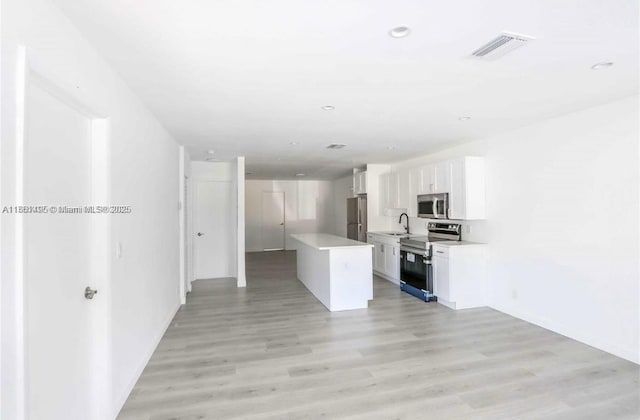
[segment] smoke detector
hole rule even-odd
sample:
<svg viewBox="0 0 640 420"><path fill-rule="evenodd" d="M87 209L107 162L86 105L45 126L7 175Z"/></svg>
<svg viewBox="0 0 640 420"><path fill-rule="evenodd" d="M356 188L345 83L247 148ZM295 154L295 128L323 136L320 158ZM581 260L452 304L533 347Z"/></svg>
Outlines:
<svg viewBox="0 0 640 420"><path fill-rule="evenodd" d="M500 35L474 51L471 55L474 57L485 60L495 60L516 49L525 45L529 42L535 40L535 37L511 32L503 31Z"/></svg>
<svg viewBox="0 0 640 420"><path fill-rule="evenodd" d="M331 144L326 147L328 149L341 149L347 146L345 145L347 144L341 144L333 143L335 144Z"/></svg>

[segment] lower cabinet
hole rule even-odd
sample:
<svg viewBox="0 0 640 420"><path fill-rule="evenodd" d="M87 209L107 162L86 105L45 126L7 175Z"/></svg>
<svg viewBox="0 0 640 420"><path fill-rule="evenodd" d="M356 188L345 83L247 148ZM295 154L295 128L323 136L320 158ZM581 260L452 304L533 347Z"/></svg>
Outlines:
<svg viewBox="0 0 640 420"><path fill-rule="evenodd" d="M399 284L400 274L399 249L399 245L386 245L384 254L385 260L385 268L384 273L391 280L395 283Z"/></svg>
<svg viewBox="0 0 640 420"><path fill-rule="evenodd" d="M374 242L374 251L375 249L373 267L375 271L383 273L386 271L386 266L385 249L384 244L378 242Z"/></svg>
<svg viewBox="0 0 640 420"><path fill-rule="evenodd" d="M433 258L434 292L438 299L438 302L452 309L461 309L487 306L487 271L486 244L474 244L472 245L456 245L452 246L440 245L433 245Z"/></svg>
<svg viewBox="0 0 640 420"><path fill-rule="evenodd" d="M373 258L373 269L376 274L388 280L398 284L400 279L399 242L396 238L389 238L383 235L378 235L368 234L368 241L374 245Z"/></svg>

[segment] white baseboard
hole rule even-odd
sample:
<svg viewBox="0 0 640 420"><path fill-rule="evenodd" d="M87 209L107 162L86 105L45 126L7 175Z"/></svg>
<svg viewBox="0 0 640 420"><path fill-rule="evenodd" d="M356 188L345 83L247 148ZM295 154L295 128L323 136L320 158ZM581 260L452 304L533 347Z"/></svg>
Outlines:
<svg viewBox="0 0 640 420"><path fill-rule="evenodd" d="M511 306L495 304L490 304L489 307L496 310L538 326L577 341L640 365L640 356L637 350L624 348L614 345L607 341L602 339L597 335L579 334L563 325L548 319L541 318L525 312L516 309Z"/></svg>
<svg viewBox="0 0 640 420"><path fill-rule="evenodd" d="M234 275L229 274L231 275L222 277L209 278L195 279L191 282L193 283L206 280L208 281L211 280L217 280L215 281L221 280L219 281L226 280L237 280L237 279L234 273Z"/></svg>
<svg viewBox="0 0 640 420"><path fill-rule="evenodd" d="M156 336L152 342L150 347L141 363L136 370L135 374L130 382L117 399L112 411L113 414L111 418L116 419L120 411L123 407L127 399L131 393L142 373L148 363L177 312L182 305L178 302L177 306L170 312L168 317L163 324L163 327Z"/></svg>

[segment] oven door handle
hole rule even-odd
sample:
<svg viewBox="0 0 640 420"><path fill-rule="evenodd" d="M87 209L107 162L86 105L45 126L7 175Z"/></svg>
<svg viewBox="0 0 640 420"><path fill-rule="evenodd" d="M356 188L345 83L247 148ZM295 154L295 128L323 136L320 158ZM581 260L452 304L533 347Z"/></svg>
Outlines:
<svg viewBox="0 0 640 420"><path fill-rule="evenodd" d="M408 252L417 255L425 257L428 257L429 253L429 252L425 250L415 249L410 248L401 246L400 249L401 252Z"/></svg>

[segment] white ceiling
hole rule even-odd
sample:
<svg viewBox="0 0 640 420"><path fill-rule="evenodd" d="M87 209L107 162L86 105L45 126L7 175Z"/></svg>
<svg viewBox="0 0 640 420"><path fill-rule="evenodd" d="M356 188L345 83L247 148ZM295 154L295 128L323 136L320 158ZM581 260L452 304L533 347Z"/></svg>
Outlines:
<svg viewBox="0 0 640 420"><path fill-rule="evenodd" d="M422 0L215 0L55 0L81 31L111 63L178 141L186 145L195 161L207 158L206 149L216 149L216 156L225 159L245 155L250 178L292 179L299 171L314 179L332 179L361 164L396 161L500 132L552 116L602 103L638 92L638 0L468 0L446 1ZM492 63L469 58L469 53L498 35L504 29L534 36L538 39ZM388 31L399 24L411 26L411 36L400 39L389 37ZM590 65L604 61L616 62L611 69L592 71ZM324 147L335 142L349 145L341 150L328 150ZM322 105L335 105L334 111L321 110ZM472 116L470 121L459 121L459 116Z"/></svg>

